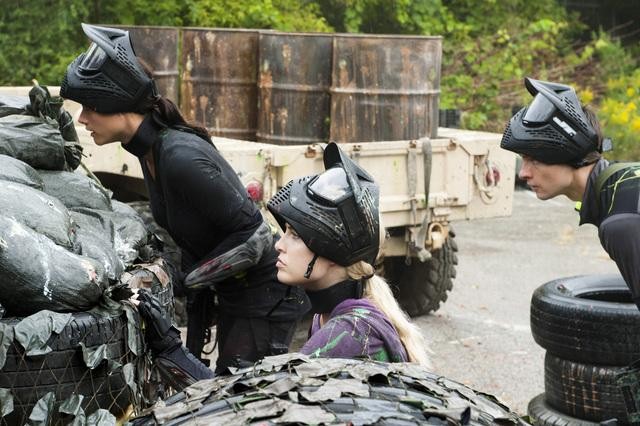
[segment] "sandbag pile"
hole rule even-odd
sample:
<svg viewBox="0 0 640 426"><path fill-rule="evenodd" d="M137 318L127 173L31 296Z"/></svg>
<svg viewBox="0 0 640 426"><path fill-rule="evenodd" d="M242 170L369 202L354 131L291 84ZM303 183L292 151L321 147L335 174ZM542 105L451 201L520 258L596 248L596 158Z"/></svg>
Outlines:
<svg viewBox="0 0 640 426"><path fill-rule="evenodd" d="M138 258L138 249L147 244L147 232L143 222L134 210L111 199L111 194L98 183L84 174L73 171L79 163L80 150L73 128L69 129L69 115L60 108L61 102L52 98L39 86L31 92L31 99L16 97L0 97L0 303L7 311L7 315L26 316L44 309L60 312L89 310L98 303L104 291L119 279L124 270Z"/></svg>

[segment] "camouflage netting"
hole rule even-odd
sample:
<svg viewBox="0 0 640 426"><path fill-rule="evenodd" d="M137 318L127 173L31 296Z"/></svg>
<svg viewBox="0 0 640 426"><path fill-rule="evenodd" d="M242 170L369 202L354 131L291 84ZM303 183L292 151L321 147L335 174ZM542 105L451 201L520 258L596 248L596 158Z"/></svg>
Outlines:
<svg viewBox="0 0 640 426"><path fill-rule="evenodd" d="M432 424L441 425L523 425L527 424L492 396L477 392L468 387L430 372L414 364L404 363L392 363L346 359L311 359L304 355L295 353L266 358L252 367L238 371L232 375L199 382L154 407L149 414L131 422L136 426L161 424L165 425L194 424L220 425L251 424L269 425L276 424L323 424L388 425Z"/></svg>
<svg viewBox="0 0 640 426"><path fill-rule="evenodd" d="M146 375L138 316L134 308L111 301L109 307L96 308L90 312L60 314L44 310L25 318L7 318L0 321L0 425L36 424L41 425L65 424L84 425L92 424L115 425L115 419L124 415L132 404L140 407L146 404L137 383Z"/></svg>

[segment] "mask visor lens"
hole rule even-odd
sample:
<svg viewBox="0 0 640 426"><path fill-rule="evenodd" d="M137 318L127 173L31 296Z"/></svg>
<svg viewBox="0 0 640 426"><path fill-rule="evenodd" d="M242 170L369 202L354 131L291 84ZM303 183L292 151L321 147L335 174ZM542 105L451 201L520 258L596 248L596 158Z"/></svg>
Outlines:
<svg viewBox="0 0 640 426"><path fill-rule="evenodd" d="M556 108L543 94L537 94L532 102L529 106L523 118L523 122L526 124L543 124L548 122Z"/></svg>
<svg viewBox="0 0 640 426"><path fill-rule="evenodd" d="M336 205L345 198L352 194L345 171L340 167L334 167L317 176L308 188L312 195L332 204Z"/></svg>
<svg viewBox="0 0 640 426"><path fill-rule="evenodd" d="M107 56L105 51L93 42L88 50L85 54L79 66L82 70L87 71L94 72L100 69L104 62Z"/></svg>

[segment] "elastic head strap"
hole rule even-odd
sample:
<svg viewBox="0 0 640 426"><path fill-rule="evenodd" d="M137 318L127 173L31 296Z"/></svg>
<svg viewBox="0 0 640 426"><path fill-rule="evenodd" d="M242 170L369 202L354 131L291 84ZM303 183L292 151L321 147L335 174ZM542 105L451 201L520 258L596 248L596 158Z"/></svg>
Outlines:
<svg viewBox="0 0 640 426"><path fill-rule="evenodd" d="M317 260L319 256L316 254L314 254L314 256L308 265L308 267L304 275L305 279L309 279L316 261Z"/></svg>

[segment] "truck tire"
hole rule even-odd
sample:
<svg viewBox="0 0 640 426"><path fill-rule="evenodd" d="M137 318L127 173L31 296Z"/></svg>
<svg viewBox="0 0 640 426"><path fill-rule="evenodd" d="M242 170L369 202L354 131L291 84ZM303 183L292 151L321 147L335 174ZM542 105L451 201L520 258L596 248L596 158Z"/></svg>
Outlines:
<svg viewBox="0 0 640 426"><path fill-rule="evenodd" d="M360 424L383 425L450 424L479 425L501 424L526 425L518 416L492 397L430 372L414 364L401 363L393 364L353 359L298 359L294 353L266 358L252 367L241 370L230 376L220 376L191 388L193 392L177 394L165 400L161 408L151 410L150 414L132 421L133 426L163 424L167 426L186 424L259 424L263 425L288 424ZM274 361L287 357L288 361Z"/></svg>
<svg viewBox="0 0 640 426"><path fill-rule="evenodd" d="M566 413L574 417L597 422L615 418L622 422L627 421L627 413L623 396L616 384L616 375L622 371L625 367L614 367L584 364L559 358L547 352L545 358L545 397L548 404L561 412Z"/></svg>
<svg viewBox="0 0 640 426"><path fill-rule="evenodd" d="M532 399L528 405L528 414L533 425L540 426L599 426L601 422L592 422L567 415L560 412L551 407L545 400L545 394L542 393Z"/></svg>
<svg viewBox="0 0 640 426"><path fill-rule="evenodd" d="M149 232L159 237L164 245L164 253L168 258L176 267L180 267L181 261L180 249L167 231L156 223L152 214L149 201L136 201L127 203L139 214L146 226ZM186 327L187 323L186 301L186 297L174 297L174 308L173 313L176 324L180 327Z"/></svg>
<svg viewBox="0 0 640 426"><path fill-rule="evenodd" d="M590 275L558 279L542 285L532 295L530 314L531 330L535 341L549 352L557 357L587 364L617 366L627 366L640 357L640 312L631 299L631 294L620 274Z"/></svg>
<svg viewBox="0 0 640 426"><path fill-rule="evenodd" d="M61 402L74 393L84 396L82 406L87 416L100 408L108 409L118 418L124 413L132 401L132 395L123 377L122 369L111 372L104 361L92 371L85 364L80 343L84 343L89 348L94 348L103 344L107 345L108 358L123 365L134 360L134 355L128 350L126 316L98 316L83 312L72 314L72 319L59 335L53 335L47 343L53 350L44 356L26 356L21 345L15 340L9 345L6 357L6 363L0 371L0 388L9 389L13 396L14 410L4 418L0 418L0 425L21 425L26 423L36 402L49 392L54 392L56 401L52 424L58 424L60 417L57 410ZM2 318L0 322L4 325L15 326L22 318Z"/></svg>
<svg viewBox="0 0 640 426"><path fill-rule="evenodd" d="M401 307L412 317L424 315L437 310L442 302L446 301L448 292L454 287L452 281L456 274L455 266L458 262L457 254L458 248L454 239L455 235L453 229L449 227L449 235L441 249L433 251L430 259L423 263L412 257L410 266L406 264L406 258L397 256L385 258L384 263L384 274L390 285Z"/></svg>

